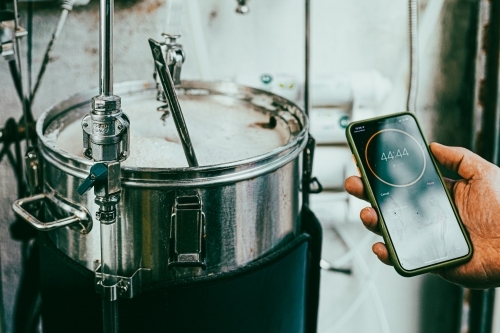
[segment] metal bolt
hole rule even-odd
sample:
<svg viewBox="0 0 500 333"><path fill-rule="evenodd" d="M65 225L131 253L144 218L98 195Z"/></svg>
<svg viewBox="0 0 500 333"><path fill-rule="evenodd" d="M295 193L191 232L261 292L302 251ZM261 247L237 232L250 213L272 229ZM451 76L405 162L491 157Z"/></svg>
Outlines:
<svg viewBox="0 0 500 333"><path fill-rule="evenodd" d="M119 124L117 128L119 129L117 130L122 130L123 128L124 127L120 124L120 126Z"/></svg>
<svg viewBox="0 0 500 333"><path fill-rule="evenodd" d="M94 174L90 174L90 179L94 180L96 178Z"/></svg>
<svg viewBox="0 0 500 333"><path fill-rule="evenodd" d="M83 127L88 127L88 123L84 122L86 123L83 123Z"/></svg>

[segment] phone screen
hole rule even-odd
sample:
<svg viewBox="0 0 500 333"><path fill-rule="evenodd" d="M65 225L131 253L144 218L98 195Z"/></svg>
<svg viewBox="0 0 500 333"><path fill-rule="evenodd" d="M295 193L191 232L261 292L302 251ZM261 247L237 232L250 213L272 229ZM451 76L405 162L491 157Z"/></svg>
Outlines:
<svg viewBox="0 0 500 333"><path fill-rule="evenodd" d="M470 249L451 205L440 177L436 169L417 123L412 116L405 114L383 119L377 119L354 125L349 129L362 163L374 196L386 225L387 230L401 268L409 271L466 256Z"/></svg>

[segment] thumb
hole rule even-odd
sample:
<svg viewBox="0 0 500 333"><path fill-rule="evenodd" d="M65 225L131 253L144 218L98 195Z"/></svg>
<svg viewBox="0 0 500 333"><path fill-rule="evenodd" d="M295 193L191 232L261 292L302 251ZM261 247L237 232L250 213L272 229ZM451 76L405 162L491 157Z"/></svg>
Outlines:
<svg viewBox="0 0 500 333"><path fill-rule="evenodd" d="M490 163L467 149L460 147L450 147L435 143L431 143L430 148L434 156L438 162L447 168L457 172L463 179L481 178L486 169L489 168Z"/></svg>

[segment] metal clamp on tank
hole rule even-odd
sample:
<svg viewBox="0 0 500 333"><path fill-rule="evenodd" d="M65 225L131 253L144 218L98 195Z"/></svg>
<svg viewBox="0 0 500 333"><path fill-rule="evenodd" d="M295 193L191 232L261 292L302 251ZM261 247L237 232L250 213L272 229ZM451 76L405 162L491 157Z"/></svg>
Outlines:
<svg viewBox="0 0 500 333"><path fill-rule="evenodd" d="M170 257L168 267L170 269L174 267L200 267L206 270L205 255L205 216L202 210L202 201L198 194L178 196L175 201L171 218L170 245Z"/></svg>
<svg viewBox="0 0 500 333"><path fill-rule="evenodd" d="M90 113L84 117L82 121L84 153L85 157L97 161L124 161L129 155L129 143L130 139L129 130L129 118L121 111L121 97L112 95L110 96L96 96L92 98L92 109Z"/></svg>
<svg viewBox="0 0 500 333"><path fill-rule="evenodd" d="M316 177L312 177L314 154L316 144L316 140L309 134L308 142L304 150L304 158L305 160L303 174L303 180L302 189L306 191L307 193L318 194L323 191L323 187L319 181Z"/></svg>

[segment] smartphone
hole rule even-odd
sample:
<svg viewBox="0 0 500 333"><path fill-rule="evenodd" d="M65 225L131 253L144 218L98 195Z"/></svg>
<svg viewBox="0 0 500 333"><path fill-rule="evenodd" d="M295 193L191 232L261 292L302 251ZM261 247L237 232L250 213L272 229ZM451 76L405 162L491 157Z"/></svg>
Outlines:
<svg viewBox="0 0 500 333"><path fill-rule="evenodd" d="M397 272L404 276L413 276L450 265L454 265L469 260L472 255L472 246L467 233L459 216L415 116L406 112L350 123L346 130L346 136L371 204L378 213L380 229L389 252L391 260Z"/></svg>

